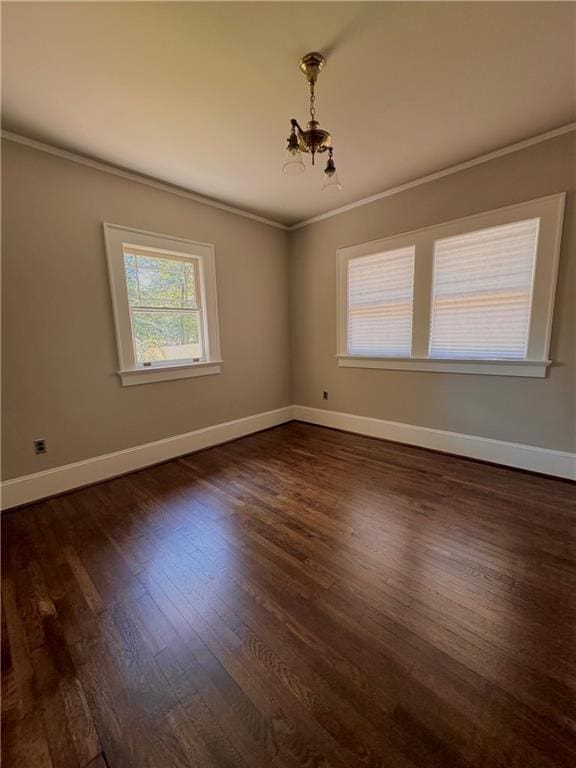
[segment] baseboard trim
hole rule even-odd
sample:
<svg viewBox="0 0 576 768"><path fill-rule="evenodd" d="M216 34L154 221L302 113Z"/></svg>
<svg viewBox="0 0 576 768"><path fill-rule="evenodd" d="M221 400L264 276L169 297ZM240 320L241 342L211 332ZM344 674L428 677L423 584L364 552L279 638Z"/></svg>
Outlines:
<svg viewBox="0 0 576 768"><path fill-rule="evenodd" d="M389 421L346 413L295 405L293 411L295 419L306 422L372 437L398 442L502 465L572 480L576 480L576 454L528 445L457 433L425 427Z"/></svg>
<svg viewBox="0 0 576 768"><path fill-rule="evenodd" d="M124 474L183 455L236 439L292 420L293 416L292 405L282 408L257 414L123 450L8 480L1 483L2 510L6 510Z"/></svg>
<svg viewBox="0 0 576 768"><path fill-rule="evenodd" d="M315 424L358 434L420 447L566 479L576 480L576 454L528 445L514 443L340 412L294 405L218 424L191 432L5 481L0 484L3 511L144 468L165 461L226 442L294 420Z"/></svg>

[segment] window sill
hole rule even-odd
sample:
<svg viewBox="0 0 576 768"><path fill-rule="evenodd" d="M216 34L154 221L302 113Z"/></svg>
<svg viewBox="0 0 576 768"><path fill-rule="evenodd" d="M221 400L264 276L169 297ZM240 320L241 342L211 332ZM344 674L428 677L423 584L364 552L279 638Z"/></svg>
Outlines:
<svg viewBox="0 0 576 768"><path fill-rule="evenodd" d="M221 365L222 361L206 362L160 366L141 367L134 369L122 370L118 372L123 386L128 386L152 383L163 381L202 376L213 375L221 373Z"/></svg>
<svg viewBox="0 0 576 768"><path fill-rule="evenodd" d="M345 367L413 371L417 371L485 375L532 377L544 378L551 361L517 360L474 360L452 359L366 357L342 355L337 355L338 366Z"/></svg>

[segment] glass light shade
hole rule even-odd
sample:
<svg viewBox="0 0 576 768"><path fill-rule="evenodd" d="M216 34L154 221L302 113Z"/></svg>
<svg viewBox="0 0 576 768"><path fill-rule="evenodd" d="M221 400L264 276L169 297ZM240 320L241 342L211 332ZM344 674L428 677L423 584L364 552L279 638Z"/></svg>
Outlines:
<svg viewBox="0 0 576 768"><path fill-rule="evenodd" d="M299 175L305 171L305 167L300 150L296 147L287 149L285 162L282 169L285 174L290 175Z"/></svg>
<svg viewBox="0 0 576 768"><path fill-rule="evenodd" d="M335 170L330 173L324 172L324 182L322 187L322 191L329 192L338 192L342 190L342 185L339 179L338 172Z"/></svg>

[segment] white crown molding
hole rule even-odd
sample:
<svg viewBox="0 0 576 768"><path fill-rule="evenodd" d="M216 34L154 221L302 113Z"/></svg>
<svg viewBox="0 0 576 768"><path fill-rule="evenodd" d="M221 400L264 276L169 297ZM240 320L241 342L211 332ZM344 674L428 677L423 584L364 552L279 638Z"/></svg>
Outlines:
<svg viewBox="0 0 576 768"><path fill-rule="evenodd" d="M412 445L441 452L458 455L474 459L572 480L576 480L576 453L562 451L465 434L457 433L426 427L310 407L295 405L293 409L293 419L305 422L390 441Z"/></svg>
<svg viewBox="0 0 576 768"><path fill-rule="evenodd" d="M546 132L455 165L397 186L376 194L297 223L287 228L290 232L317 222L333 217L354 209L393 195L484 163L560 136L576 130L576 121L563 126Z"/></svg>
<svg viewBox="0 0 576 768"><path fill-rule="evenodd" d="M100 171L121 177L131 181L152 187L168 193L180 196L208 206L212 207L286 231L290 228L284 224L203 196L165 181L127 170L104 161L96 160L75 152L70 151L8 131L2 130L1 134L2 138Z"/></svg>
<svg viewBox="0 0 576 768"><path fill-rule="evenodd" d="M576 121L466 161L388 189L381 192L292 225L287 225L225 204L213 199L204 197L191 191L151 177L123 169L114 165L73 152L5 130L1 131L2 138L17 143L105 172L173 194L271 226L290 232L382 199L512 153L563 135L576 130Z"/></svg>
<svg viewBox="0 0 576 768"><path fill-rule="evenodd" d="M2 511L121 475L251 434L292 420L292 405L275 410L261 413L126 449L4 481L1 485Z"/></svg>

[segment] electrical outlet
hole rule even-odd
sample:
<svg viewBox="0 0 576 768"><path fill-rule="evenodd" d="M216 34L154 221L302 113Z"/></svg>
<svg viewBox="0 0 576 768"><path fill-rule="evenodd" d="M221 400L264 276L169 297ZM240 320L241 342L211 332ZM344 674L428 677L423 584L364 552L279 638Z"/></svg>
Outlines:
<svg viewBox="0 0 576 768"><path fill-rule="evenodd" d="M324 400L328 400L328 393L327 391L323 391L322 395L322 399Z"/></svg>
<svg viewBox="0 0 576 768"><path fill-rule="evenodd" d="M46 440L43 438L41 439L37 439L33 441L35 454L43 454L47 452Z"/></svg>

